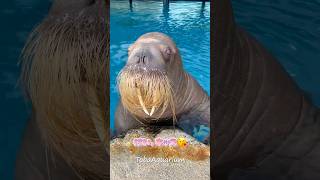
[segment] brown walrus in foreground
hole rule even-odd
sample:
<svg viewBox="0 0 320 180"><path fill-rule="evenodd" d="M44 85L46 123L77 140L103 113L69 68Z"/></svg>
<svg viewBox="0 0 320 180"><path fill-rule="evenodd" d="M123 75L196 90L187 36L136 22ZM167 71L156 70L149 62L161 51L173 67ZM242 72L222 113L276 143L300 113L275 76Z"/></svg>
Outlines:
<svg viewBox="0 0 320 180"><path fill-rule="evenodd" d="M211 2L214 22L212 38L213 46L213 91L212 102L214 102L212 117L214 133L214 151L211 166L214 180L320 180L320 118L319 109L313 105L285 70L269 52L256 40L237 25L234 18L230 0L220 0ZM275 1L274 7L278 6Z"/></svg>
<svg viewBox="0 0 320 180"><path fill-rule="evenodd" d="M105 148L108 144L109 134L106 130L109 119L109 79L108 75L109 65L109 51L108 14L109 7L105 1L77 0L54 0L48 16L44 20L32 33L23 52L22 71L21 81L26 90L27 97L31 100L33 109L32 116L28 124L20 151L17 157L16 174L16 179L27 180L107 179L109 175L109 158Z"/></svg>
<svg viewBox="0 0 320 180"><path fill-rule="evenodd" d="M121 99L116 112L115 121L116 136L130 129L144 126L148 127L165 125L168 126L176 125L187 132L193 126L201 124L209 127L210 117L210 101L209 97L195 79L183 69L181 57L178 49L173 41L163 33L153 32L142 35L128 50L128 60L125 66L118 75L118 86Z"/></svg>

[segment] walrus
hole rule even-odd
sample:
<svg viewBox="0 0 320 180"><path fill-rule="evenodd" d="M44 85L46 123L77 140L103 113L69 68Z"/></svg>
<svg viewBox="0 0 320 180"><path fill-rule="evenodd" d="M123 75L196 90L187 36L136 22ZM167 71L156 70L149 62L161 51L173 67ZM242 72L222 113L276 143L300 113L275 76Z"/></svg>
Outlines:
<svg viewBox="0 0 320 180"><path fill-rule="evenodd" d="M120 101L115 114L115 136L122 134L130 129L141 127L153 127L170 126L182 128L185 132L192 134L193 127L200 124L209 127L210 119L210 99L208 95L194 78L184 70L180 54L178 48L170 37L160 32L150 32L139 37L128 49L128 56L127 63L120 72L117 79L117 84L120 96Z"/></svg>
<svg viewBox="0 0 320 180"><path fill-rule="evenodd" d="M32 104L32 113L26 129L20 151L17 156L15 178L23 180L74 179L109 179L109 161L108 146L109 134L108 130L109 122L109 32L109 4L104 0L54 0L49 12L45 18L33 31L27 41L22 54L20 83L24 89L26 96Z"/></svg>
<svg viewBox="0 0 320 180"><path fill-rule="evenodd" d="M213 107L212 111L214 151L212 161L213 179L219 180L228 179L235 180L244 179L248 180L273 179L306 179L311 180L320 178L320 168L319 164L320 158L320 120L319 111L311 102L275 58L258 42L235 23L230 0L212 1L214 27L212 39L213 45L213 66L212 77L213 82L212 97Z"/></svg>

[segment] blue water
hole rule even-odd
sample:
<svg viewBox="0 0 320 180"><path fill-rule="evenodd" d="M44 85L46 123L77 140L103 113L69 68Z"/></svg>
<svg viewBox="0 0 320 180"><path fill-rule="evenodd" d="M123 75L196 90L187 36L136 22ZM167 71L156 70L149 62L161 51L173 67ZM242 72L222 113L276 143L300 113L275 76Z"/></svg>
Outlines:
<svg viewBox="0 0 320 180"><path fill-rule="evenodd" d="M16 153L20 144L21 136L30 113L30 106L24 99L19 88L16 84L19 75L18 58L27 36L32 29L44 16L47 12L49 5L49 1L37 0L14 0L12 1L2 1L0 8L0 20L1 24L0 35L0 96L0 110L1 114L0 137L0 180L9 180L13 179L14 166Z"/></svg>
<svg viewBox="0 0 320 180"><path fill-rule="evenodd" d="M168 34L176 43L181 53L184 67L186 71L193 75L204 89L209 93L210 89L210 3L207 2L203 7L201 2L171 2L169 8L163 8L162 1L134 1L131 10L128 1L120 1L112 0L110 6L111 10L110 25L111 30L110 49L110 55L111 59L110 68L110 88L111 92L110 97L111 127L114 128L114 114L119 98L118 92L116 88L116 76L125 64L127 57L127 47L131 44L141 35L148 32L156 31Z"/></svg>
<svg viewBox="0 0 320 180"><path fill-rule="evenodd" d="M266 48L274 54L280 62L299 85L313 101L316 105L320 106L320 0L233 0L234 10L237 22L260 41Z"/></svg>

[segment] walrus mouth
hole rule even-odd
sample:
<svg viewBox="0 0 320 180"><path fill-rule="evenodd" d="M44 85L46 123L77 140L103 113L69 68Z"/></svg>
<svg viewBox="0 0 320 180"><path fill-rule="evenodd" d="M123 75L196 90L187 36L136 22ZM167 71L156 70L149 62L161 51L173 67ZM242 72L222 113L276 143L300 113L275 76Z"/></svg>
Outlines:
<svg viewBox="0 0 320 180"><path fill-rule="evenodd" d="M158 69L148 69L143 67L135 66L128 66L121 71L118 76L118 87L121 98L122 103L124 107L132 113L136 115L144 118L146 114L150 118L154 118L154 116L157 115L155 118L158 119L161 117L168 108L171 108L172 113L175 114L174 102L173 98L172 87L169 79L165 71L162 71Z"/></svg>

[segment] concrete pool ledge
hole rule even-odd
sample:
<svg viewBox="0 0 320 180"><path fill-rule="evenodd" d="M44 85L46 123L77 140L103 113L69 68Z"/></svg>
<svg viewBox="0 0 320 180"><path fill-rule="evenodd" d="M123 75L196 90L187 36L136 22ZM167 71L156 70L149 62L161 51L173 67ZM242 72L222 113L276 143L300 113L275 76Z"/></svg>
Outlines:
<svg viewBox="0 0 320 180"><path fill-rule="evenodd" d="M179 130L165 129L156 134L149 132L142 128L140 129L135 129L130 131L122 138L113 139L110 143L110 172L111 179L146 179L179 179L183 180L197 178L198 180L206 179L210 179L210 147L198 141L189 135ZM186 145L181 144L181 141L174 146L174 139L179 140L184 139L188 144ZM166 144L171 140L171 145ZM150 145L150 142L154 142L155 143Z"/></svg>

